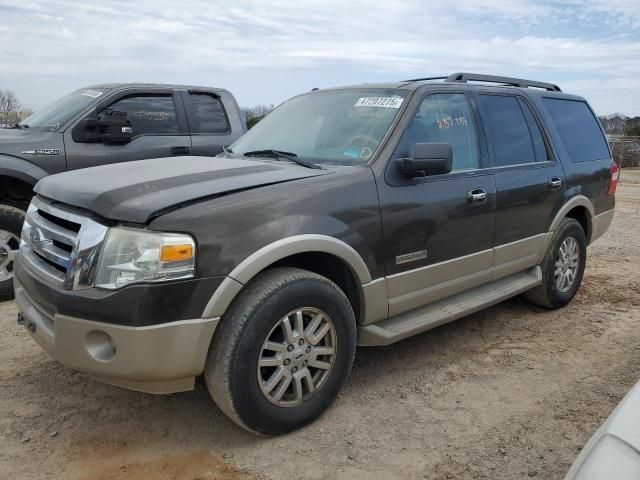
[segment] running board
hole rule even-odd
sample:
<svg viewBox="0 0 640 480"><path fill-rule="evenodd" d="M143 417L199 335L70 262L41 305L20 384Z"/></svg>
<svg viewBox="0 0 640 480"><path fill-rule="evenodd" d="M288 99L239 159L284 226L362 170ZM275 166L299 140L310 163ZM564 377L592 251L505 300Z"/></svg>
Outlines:
<svg viewBox="0 0 640 480"><path fill-rule="evenodd" d="M358 326L358 345L365 346L378 346L387 345L407 338L468 315L524 292L542 283L542 275L540 267L536 266L528 270L472 289L437 302L370 325Z"/></svg>

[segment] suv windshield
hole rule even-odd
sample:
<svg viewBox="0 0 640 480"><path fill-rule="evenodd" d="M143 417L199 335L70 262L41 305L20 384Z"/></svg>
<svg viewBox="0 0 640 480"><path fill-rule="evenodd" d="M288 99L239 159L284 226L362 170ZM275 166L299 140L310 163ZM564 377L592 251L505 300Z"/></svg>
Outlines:
<svg viewBox="0 0 640 480"><path fill-rule="evenodd" d="M96 88L84 89L75 91L31 115L21 122L21 125L30 128L40 128L55 131L87 107L106 92L108 89Z"/></svg>
<svg viewBox="0 0 640 480"><path fill-rule="evenodd" d="M263 150L275 150L294 153L300 159L315 163L327 163L343 165L355 165L364 164L371 158L389 129L407 95L406 91L394 89L347 89L343 90L321 91L296 97L284 103L257 124L231 146L232 154L237 155Z"/></svg>

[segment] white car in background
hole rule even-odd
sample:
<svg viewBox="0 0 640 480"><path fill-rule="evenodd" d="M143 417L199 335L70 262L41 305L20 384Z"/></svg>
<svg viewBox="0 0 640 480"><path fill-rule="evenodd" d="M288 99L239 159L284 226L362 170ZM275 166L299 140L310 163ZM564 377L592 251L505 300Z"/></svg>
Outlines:
<svg viewBox="0 0 640 480"><path fill-rule="evenodd" d="M585 446L567 474L564 480L640 480L640 382L630 391L605 422L596 432Z"/></svg>

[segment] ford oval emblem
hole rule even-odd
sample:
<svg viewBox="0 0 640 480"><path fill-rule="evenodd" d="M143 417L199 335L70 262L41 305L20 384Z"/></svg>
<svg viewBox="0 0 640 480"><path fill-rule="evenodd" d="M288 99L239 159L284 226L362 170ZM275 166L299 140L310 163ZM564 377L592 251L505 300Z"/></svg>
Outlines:
<svg viewBox="0 0 640 480"><path fill-rule="evenodd" d="M32 228L30 231L29 238L31 243L34 244L39 244L41 239L41 234L40 230L36 228Z"/></svg>
<svg viewBox="0 0 640 480"><path fill-rule="evenodd" d="M41 248L47 245L52 243L52 240L45 237L42 231L38 227L33 227L29 234L29 239L32 246L37 248Z"/></svg>

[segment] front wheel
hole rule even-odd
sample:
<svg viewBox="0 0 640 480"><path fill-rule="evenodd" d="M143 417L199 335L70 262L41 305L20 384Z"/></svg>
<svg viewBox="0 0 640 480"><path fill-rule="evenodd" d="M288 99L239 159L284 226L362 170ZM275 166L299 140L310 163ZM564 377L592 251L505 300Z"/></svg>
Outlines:
<svg viewBox="0 0 640 480"><path fill-rule="evenodd" d="M0 301L5 300L13 299L13 263L15 256L18 252L22 227L25 216L25 212L15 207L7 205L0 204Z"/></svg>
<svg viewBox="0 0 640 480"><path fill-rule="evenodd" d="M543 283L537 287L525 293L525 298L533 304L552 309L563 307L569 303L575 295L581 283L585 268L586 258L586 240L585 233L579 222L571 218L565 218L554 234L542 263L542 273Z"/></svg>
<svg viewBox="0 0 640 480"><path fill-rule="evenodd" d="M208 389L216 404L234 421L247 430L261 434L283 434L304 426L318 418L333 401L350 372L355 352L356 336L355 318L350 303L340 288L326 278L308 271L292 268L276 268L262 273L241 292L221 321L212 341L204 372Z"/></svg>

